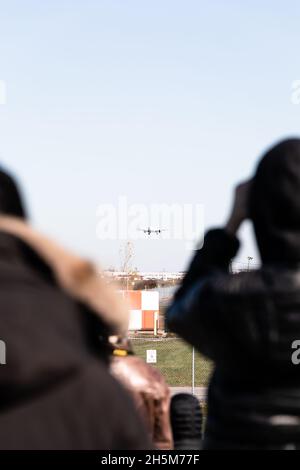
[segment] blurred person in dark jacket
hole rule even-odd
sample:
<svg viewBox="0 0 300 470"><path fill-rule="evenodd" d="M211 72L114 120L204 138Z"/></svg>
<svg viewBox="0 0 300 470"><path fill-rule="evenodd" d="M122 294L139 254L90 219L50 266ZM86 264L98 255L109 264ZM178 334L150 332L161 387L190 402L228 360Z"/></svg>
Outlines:
<svg viewBox="0 0 300 470"><path fill-rule="evenodd" d="M145 425L151 439L157 449L164 450L169 450L173 448L172 432L170 421L170 391L163 377L159 371L134 354L131 342L125 337L115 336L110 338L110 346L112 351L111 364L111 371L114 377L119 380L133 397L136 407Z"/></svg>
<svg viewBox="0 0 300 470"><path fill-rule="evenodd" d="M300 449L300 369L291 362L293 340L300 338L300 139L291 139L278 144L267 152L260 162L253 179L237 188L232 213L225 227L209 231L205 236L203 248L197 251L184 280L167 315L170 328L215 362L215 369L209 386L208 403L208 416L204 448L209 449ZM228 274L230 263L237 253L240 244L236 234L240 226L245 219L252 221L262 262L262 269L236 274Z"/></svg>
<svg viewBox="0 0 300 470"><path fill-rule="evenodd" d="M0 366L0 449L69 450L87 449L118 450L148 449L152 446L130 398L120 385L108 373L108 352L101 348L100 336L115 333L121 333L127 329L127 311L96 271L93 265L67 251L34 230L26 221L26 213L17 187L13 179L4 172L0 172L0 325L1 339L6 345L7 363Z"/></svg>

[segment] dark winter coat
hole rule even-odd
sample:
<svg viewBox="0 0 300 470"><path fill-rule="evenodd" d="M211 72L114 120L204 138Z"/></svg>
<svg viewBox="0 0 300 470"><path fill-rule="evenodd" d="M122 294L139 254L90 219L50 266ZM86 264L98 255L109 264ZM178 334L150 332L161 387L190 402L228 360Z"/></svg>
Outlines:
<svg viewBox="0 0 300 470"><path fill-rule="evenodd" d="M101 350L97 335L105 333L106 326L89 308L85 307L61 289L50 268L39 255L20 239L7 233L0 232L0 339L6 344L6 365L0 365L0 449L123 449L147 449L151 446L132 402L123 389L109 374L105 358L105 352Z"/></svg>

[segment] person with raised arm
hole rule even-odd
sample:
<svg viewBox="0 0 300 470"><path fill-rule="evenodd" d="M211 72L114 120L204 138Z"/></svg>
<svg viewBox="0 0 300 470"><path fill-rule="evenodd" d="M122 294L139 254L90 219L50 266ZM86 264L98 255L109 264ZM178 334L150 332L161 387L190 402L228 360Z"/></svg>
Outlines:
<svg viewBox="0 0 300 470"><path fill-rule="evenodd" d="M299 368L291 361L293 341L300 338L300 139L288 139L274 146L262 158L252 179L237 186L232 211L224 227L207 232L202 250L198 250L167 314L169 328L178 334L213 361L215 365L208 392L208 415L204 441L204 449L300 449L300 379ZM262 263L261 269L235 274L229 272L229 267L239 248L238 230L245 219L252 222Z"/></svg>

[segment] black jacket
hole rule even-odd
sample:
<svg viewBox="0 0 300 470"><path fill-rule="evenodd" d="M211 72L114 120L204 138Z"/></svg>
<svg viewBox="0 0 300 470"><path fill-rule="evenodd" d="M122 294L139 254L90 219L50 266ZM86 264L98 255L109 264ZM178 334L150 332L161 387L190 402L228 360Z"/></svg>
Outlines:
<svg viewBox="0 0 300 470"><path fill-rule="evenodd" d="M6 365L0 365L0 449L106 449L110 450L123 449L146 449L151 446L133 406L126 393L108 373L104 352L100 350L97 336L103 325L97 331L94 316L62 291L56 284L50 270L36 254L17 238L0 232L0 339L6 343Z"/></svg>
<svg viewBox="0 0 300 470"><path fill-rule="evenodd" d="M300 444L300 366L293 365L291 358L293 351L291 347L293 341L300 338L300 268L281 265L265 265L261 270L237 274L228 274L231 259L235 256L239 245L239 241L222 230L212 230L206 234L203 249L197 252L180 289L167 313L167 319L170 329L177 333L215 363L215 369L210 383L208 397L208 416L206 432L206 448L253 448L270 447L289 448Z"/></svg>

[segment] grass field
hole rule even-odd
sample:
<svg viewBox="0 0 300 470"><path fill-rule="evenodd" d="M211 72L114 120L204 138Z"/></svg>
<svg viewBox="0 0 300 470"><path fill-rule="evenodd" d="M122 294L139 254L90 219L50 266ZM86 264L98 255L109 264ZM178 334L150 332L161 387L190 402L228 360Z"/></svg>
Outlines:
<svg viewBox="0 0 300 470"><path fill-rule="evenodd" d="M175 338L169 339L152 340L148 339L135 339L132 341L134 348L136 354L145 360L146 358L146 350L157 350L157 363L155 366L161 371L169 385L177 387L184 386L191 386L192 380L192 350L190 346L180 340ZM206 386L211 372L211 364L196 352L195 357L195 386Z"/></svg>

